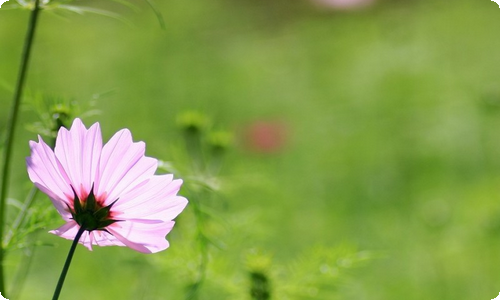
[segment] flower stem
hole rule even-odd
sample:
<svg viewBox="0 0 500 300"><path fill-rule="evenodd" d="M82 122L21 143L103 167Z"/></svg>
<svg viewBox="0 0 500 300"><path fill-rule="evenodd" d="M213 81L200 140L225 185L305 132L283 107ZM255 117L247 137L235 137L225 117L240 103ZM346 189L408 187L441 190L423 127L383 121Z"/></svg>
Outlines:
<svg viewBox="0 0 500 300"><path fill-rule="evenodd" d="M209 240L205 233L204 229L206 225L205 216L200 206L201 205L198 201L198 199L203 199L204 197L198 194L198 197L191 198L192 207L193 207L196 219L197 227L197 236L199 244L199 258L198 273L195 279L194 283L191 284L186 294L186 300L194 300L198 299L200 290L204 282L206 276L206 272L208 260L208 252Z"/></svg>
<svg viewBox="0 0 500 300"><path fill-rule="evenodd" d="M34 242L37 237L37 232L31 236L29 242L28 240L29 246L23 251L24 255L21 260L17 266L17 270L12 281L12 284L10 288L9 299L16 299L20 298L27 276L28 278L29 269L33 261L35 254L36 246L37 246Z"/></svg>
<svg viewBox="0 0 500 300"><path fill-rule="evenodd" d="M20 211L14 221L11 227L7 233L4 238L4 247L8 248L13 237L24 221L32 204L36 197L39 191L37 187L33 186L26 197L22 207ZM55 137L50 144L53 149L55 145ZM56 133L59 128L56 130Z"/></svg>
<svg viewBox="0 0 500 300"><path fill-rule="evenodd" d="M3 236L5 215L6 201L8 192L8 188L11 158L16 124L24 85L31 51L33 43L36 26L40 10L40 0L35 0L33 9L31 12L20 64L17 82L15 88L12 105L7 125L6 139L4 149L3 164L1 176L2 176L0 185L0 291L5 296L4 262L5 250L3 244Z"/></svg>
<svg viewBox="0 0 500 300"><path fill-rule="evenodd" d="M5 235L4 241L4 245L7 249L8 248L12 239L14 235L17 231L24 221L27 214L38 192L38 187L37 189L34 185L29 192L21 209L21 210L17 216L8 232Z"/></svg>
<svg viewBox="0 0 500 300"><path fill-rule="evenodd" d="M80 228L74 239L69 252L65 263L58 282L53 296L52 300L57 300L59 297L67 273L74 253L76 249L76 247L81 237L85 230L85 226L80 226Z"/></svg>

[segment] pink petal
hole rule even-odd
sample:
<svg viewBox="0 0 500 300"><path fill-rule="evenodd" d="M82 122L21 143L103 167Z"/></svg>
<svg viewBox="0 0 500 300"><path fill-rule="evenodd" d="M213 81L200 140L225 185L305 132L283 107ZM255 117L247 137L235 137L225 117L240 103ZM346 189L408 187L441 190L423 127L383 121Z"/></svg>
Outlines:
<svg viewBox="0 0 500 300"><path fill-rule="evenodd" d="M111 245L120 246L126 246L112 235L104 231L98 231L96 230L91 232L85 231L81 237L79 242L90 250L92 250L92 245L105 246L113 246ZM70 220L70 221L55 230L50 231L50 233L54 234L66 239L73 241L80 227L74 220Z"/></svg>
<svg viewBox="0 0 500 300"><path fill-rule="evenodd" d="M74 240L77 234L80 227L74 220L72 220L55 230L49 232L69 240ZM80 238L79 243L83 245L91 251L92 251L92 245L90 235L88 231L85 231Z"/></svg>
<svg viewBox="0 0 500 300"><path fill-rule="evenodd" d="M123 129L116 133L104 146L101 154L101 158L98 175L95 185L96 197L106 197L106 204L109 204L119 198L122 194L139 186L149 179L155 173L157 166L157 160L144 156L145 146L144 142L133 143L131 134L129 130Z"/></svg>
<svg viewBox="0 0 500 300"><path fill-rule="evenodd" d="M39 135L39 142L37 143L30 140L31 156L26 158L28 173L31 180L41 190L48 195L58 210L60 214L67 214L66 210L73 196L73 191L71 190L69 178L62 166L55 156L52 150L43 140Z"/></svg>
<svg viewBox="0 0 500 300"><path fill-rule="evenodd" d="M59 130L54 151L56 156L65 170L70 180L71 184L76 191L80 200L87 197L95 180L102 148L102 140L100 128L97 122L87 130L80 119L75 119L71 128L69 131L63 127Z"/></svg>
<svg viewBox="0 0 500 300"><path fill-rule="evenodd" d="M110 233L127 246L137 251L144 253L155 253L164 250L169 247L169 242L164 238L173 227L175 222L174 221L164 222L143 222L139 220L131 220L127 221L114 223L107 228Z"/></svg>
<svg viewBox="0 0 500 300"><path fill-rule="evenodd" d="M121 220L134 219L143 219L169 221L175 218L186 206L188 202L186 198L177 195L183 180L172 180L172 175L158 175L153 177L144 185L137 188L129 193L122 196L120 198L113 207L114 217Z"/></svg>
<svg viewBox="0 0 500 300"><path fill-rule="evenodd" d="M93 243L94 245L103 246L125 246L124 244L120 242L117 238L105 231L96 230L91 232L91 235L93 235Z"/></svg>
<svg viewBox="0 0 500 300"><path fill-rule="evenodd" d="M57 229L55 230L50 231L48 232L59 236L66 239L70 240L74 240L75 237L80 227L74 220L71 220L66 223ZM83 237L79 240L81 241ZM92 250L91 247L90 250Z"/></svg>
<svg viewBox="0 0 500 300"><path fill-rule="evenodd" d="M92 233L87 231L84 231L79 241L79 243L85 246L88 250L92 251L92 238L91 240Z"/></svg>

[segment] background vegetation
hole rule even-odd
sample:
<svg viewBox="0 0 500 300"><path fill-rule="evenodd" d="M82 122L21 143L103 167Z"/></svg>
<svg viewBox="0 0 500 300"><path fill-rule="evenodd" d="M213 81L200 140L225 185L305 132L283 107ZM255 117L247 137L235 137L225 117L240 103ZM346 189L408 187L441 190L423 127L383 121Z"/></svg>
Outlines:
<svg viewBox="0 0 500 300"><path fill-rule="evenodd" d="M187 154L176 118L186 111L200 111L211 120L211 130L232 131L234 144L228 148L217 180L218 192L201 194L188 188L183 191L211 210L205 228L217 246L210 246L206 279L199 299L250 299L251 270L263 270L270 282L272 298L285 299L456 300L461 299L493 299L500 291L500 89L498 82L500 75L500 9L493 1L439 0L381 1L364 10L345 12L324 10L304 1L258 0L156 1L166 23L163 31L147 3L134 3L138 10L107 1L78 1L74 4L110 9L130 21L131 25L104 16L42 12L29 77L26 104L40 94L44 97L61 97L85 103L94 101L101 114L85 118L86 124L99 120L106 140L119 128L130 127L135 139L147 142L147 154L171 162L183 174L206 176L188 167L193 160ZM169 237L171 248L159 254L147 256L119 247L97 248L91 253L80 246L61 297L77 299L182 299L196 271L196 250L195 215L191 205ZM28 16L27 10L0 10L0 123L5 125ZM20 299L47 298L52 293L70 243L41 231L35 239L51 246L37 247ZM320 281L308 278L317 272L330 273L321 262L330 255L340 270L347 262L338 258L356 256L352 261L362 260L366 249L378 257L339 281L335 274L324 279L336 287L333 293L319 293ZM24 126L17 137L12 199L23 199L29 188L23 158L28 155L28 140L37 137ZM252 133L257 124L264 125L264 132L280 142L271 151L259 148ZM25 124L36 122L37 116L27 104L21 118ZM26 257L14 249L7 260L12 269ZM56 217L47 230L62 224ZM48 204L44 195L36 201ZM293 292L303 285L305 291Z"/></svg>

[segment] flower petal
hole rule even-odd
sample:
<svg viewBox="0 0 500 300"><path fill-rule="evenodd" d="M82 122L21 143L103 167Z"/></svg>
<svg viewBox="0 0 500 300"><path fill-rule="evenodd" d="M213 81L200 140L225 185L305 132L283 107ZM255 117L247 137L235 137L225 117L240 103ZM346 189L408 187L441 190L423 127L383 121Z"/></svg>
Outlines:
<svg viewBox="0 0 500 300"><path fill-rule="evenodd" d="M114 223L107 228L110 233L127 246L137 251L144 253L155 253L164 250L169 247L169 242L164 238L173 227L175 223L174 221L164 222L143 222L140 220L131 220L127 221Z"/></svg>
<svg viewBox="0 0 500 300"><path fill-rule="evenodd" d="M102 150L99 168L98 177L95 183L95 192L97 198L106 198L105 204L108 205L117 199L124 193L142 184L149 179L153 175L157 168L157 159L144 156L145 150L145 145L143 142L133 143L130 131L125 128L116 133L104 146Z"/></svg>
<svg viewBox="0 0 500 300"><path fill-rule="evenodd" d="M93 243L94 245L103 246L126 246L122 243L115 237L109 233L105 231L97 230L90 232L93 237Z"/></svg>
<svg viewBox="0 0 500 300"><path fill-rule="evenodd" d="M59 130L54 151L56 156L65 170L75 191L80 199L85 199L88 195L95 180L102 148L102 138L99 123L96 123L87 130L80 119L75 119L69 131L63 127Z"/></svg>
<svg viewBox="0 0 500 300"><path fill-rule="evenodd" d="M80 227L75 221L72 220L55 230L48 232L52 233L69 240L74 240L77 234ZM85 231L80 238L79 243L83 245L91 251L92 251L92 240L90 237L91 232Z"/></svg>
<svg viewBox="0 0 500 300"><path fill-rule="evenodd" d="M70 181L64 169L55 156L52 150L43 140L39 135L39 143L30 140L31 156L26 158L28 174L32 182L41 190L48 195L58 210L60 214L65 214L68 205L70 205L70 200L73 199L73 191L71 190Z"/></svg>
<svg viewBox="0 0 500 300"><path fill-rule="evenodd" d="M158 175L152 177L147 183L124 195L117 201L113 208L114 213L113 217L120 220L135 219L143 219L169 221L175 218L186 206L188 202L186 198L177 195L183 180L172 180L173 175Z"/></svg>

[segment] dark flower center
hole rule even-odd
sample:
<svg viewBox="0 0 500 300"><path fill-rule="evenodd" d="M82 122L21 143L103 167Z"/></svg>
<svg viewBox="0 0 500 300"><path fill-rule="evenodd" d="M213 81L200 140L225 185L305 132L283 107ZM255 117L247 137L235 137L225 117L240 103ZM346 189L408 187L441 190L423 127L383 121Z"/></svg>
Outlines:
<svg viewBox="0 0 500 300"><path fill-rule="evenodd" d="M72 186L74 194L74 202L73 209L70 208L70 211L74 220L83 228L88 231L98 230L102 230L106 231L106 227L118 221L111 218L112 217L110 211L112 207L116 202L116 200L107 206L103 206L99 201L96 201L94 193L94 188L93 185L89 194L86 199L82 200L79 199L75 191Z"/></svg>

